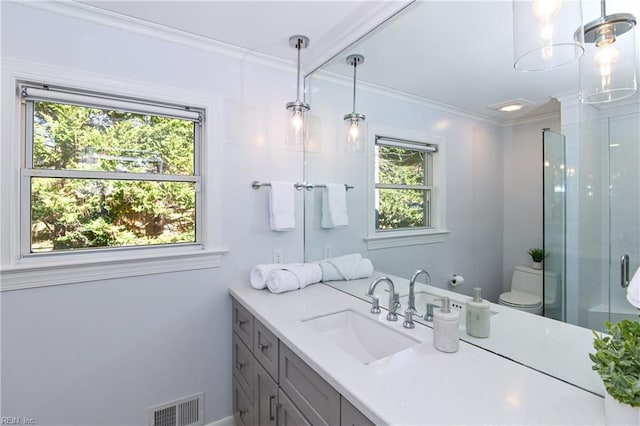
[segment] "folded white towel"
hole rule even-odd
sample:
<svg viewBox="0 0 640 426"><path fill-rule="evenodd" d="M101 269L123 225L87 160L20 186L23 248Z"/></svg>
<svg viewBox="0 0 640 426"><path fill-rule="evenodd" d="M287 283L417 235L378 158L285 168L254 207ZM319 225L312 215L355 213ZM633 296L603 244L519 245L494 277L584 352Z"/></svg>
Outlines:
<svg viewBox="0 0 640 426"><path fill-rule="evenodd" d="M267 279L267 286L270 291L274 293L279 293L299 289L321 281L322 277L322 272L319 264L308 263L296 265L287 265L280 269L275 269L269 272Z"/></svg>
<svg viewBox="0 0 640 426"><path fill-rule="evenodd" d="M301 264L259 264L254 266L251 270L250 275L250 282L253 288L258 289L263 289L267 287L267 279L268 275L272 270L285 268L289 266L298 265Z"/></svg>
<svg viewBox="0 0 640 426"><path fill-rule="evenodd" d="M627 289L627 299L631 304L637 308L640 308L640 268L638 268L634 274L630 283Z"/></svg>
<svg viewBox="0 0 640 426"><path fill-rule="evenodd" d="M357 253L348 255L325 259L318 262L322 271L322 281L349 280L363 278L368 278L373 273L374 269L372 263L368 258L363 258L360 254Z"/></svg>
<svg viewBox="0 0 640 426"><path fill-rule="evenodd" d="M269 200L270 212L270 226L273 231L287 231L295 228L295 215L294 192L294 186L292 182L271 182L271 188Z"/></svg>
<svg viewBox="0 0 640 426"><path fill-rule="evenodd" d="M348 226L348 218L346 194L346 188L344 184L327 183L322 195L322 215L321 224L322 228L331 228Z"/></svg>

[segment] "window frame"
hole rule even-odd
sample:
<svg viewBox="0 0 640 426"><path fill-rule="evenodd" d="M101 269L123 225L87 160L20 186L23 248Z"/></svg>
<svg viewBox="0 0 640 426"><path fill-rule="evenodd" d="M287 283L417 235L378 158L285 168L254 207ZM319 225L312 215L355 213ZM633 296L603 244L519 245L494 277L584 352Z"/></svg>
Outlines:
<svg viewBox="0 0 640 426"><path fill-rule="evenodd" d="M367 243L369 250L444 242L446 235L450 232L446 229L445 200L445 180L444 170L446 146L444 138L436 136L427 136L406 130L389 128L377 128L369 134L371 139L367 153L368 182L367 211L367 235L364 239ZM379 139L387 140L391 142L382 144L388 146L421 147L428 151L428 146L435 146L436 152L432 156L430 173L432 178L431 185L415 185L406 186L406 189L429 189L431 199L429 225L425 227L394 229L376 229L376 201L375 191L379 188L405 186L397 185L377 184L376 179L376 147Z"/></svg>
<svg viewBox="0 0 640 426"><path fill-rule="evenodd" d="M139 99L130 100L104 93L95 95L66 88L52 87L20 82L17 87L21 100L21 127L25 128L23 145L25 154L21 170L21 229L20 254L21 258L36 256L49 256L56 254L75 255L92 251L118 250L129 249L133 250L152 247L176 247L180 245L202 245L201 223L202 217L202 206L201 177L202 163L200 156L205 111L191 107L182 108L153 103L146 99L141 104ZM111 247L82 248L77 250L37 252L32 252L31 231L32 223L30 219L32 208L31 178L83 179L163 182L186 182L193 183L195 188L195 241L182 243ZM191 121L197 126L194 130L193 150L194 160L192 175L175 175L156 173L129 173L92 170L62 169L42 169L33 166L33 151L34 145L33 118L35 113L35 102L44 102L109 110L117 110L182 119Z"/></svg>
<svg viewBox="0 0 640 426"><path fill-rule="evenodd" d="M130 81L14 60L2 59L2 122L0 130L3 140L13 142L2 144L0 155L0 194L3 198L0 228L0 291L11 290L186 270L220 267L222 255L228 251L222 247L220 199L221 193L219 141L212 129L220 127L219 100L194 92ZM106 94L118 98L148 100L152 103L168 105L189 105L203 112L200 143L196 145L194 173L200 173L196 212L196 242L159 245L89 249L39 253L30 253L30 237L23 229L29 229L30 216L24 216L25 203L30 207L30 187L25 182L37 169L27 170L26 132L24 108L19 90L20 84L33 82L87 93Z"/></svg>

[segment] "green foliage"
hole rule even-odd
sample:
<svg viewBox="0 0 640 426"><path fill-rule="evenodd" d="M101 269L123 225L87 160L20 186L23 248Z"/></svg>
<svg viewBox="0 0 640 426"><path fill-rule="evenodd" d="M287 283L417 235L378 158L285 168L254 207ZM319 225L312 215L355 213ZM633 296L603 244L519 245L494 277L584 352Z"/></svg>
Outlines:
<svg viewBox="0 0 640 426"><path fill-rule="evenodd" d="M195 241L195 186L190 182L124 180L85 178L48 178L34 177L31 181L31 209L32 251L39 251L154 244ZM33 168L44 169L155 174L160 181L163 175L194 175L194 141L195 123L185 120L44 102L35 102L33 122Z"/></svg>
<svg viewBox="0 0 640 426"><path fill-rule="evenodd" d="M609 322L605 322L605 330L611 336L600 335L595 332L593 345L596 350L594 354L588 354L594 364L592 368L599 374L608 393L619 402L636 407L640 407L640 321L622 320L613 325Z"/></svg>
<svg viewBox="0 0 640 426"><path fill-rule="evenodd" d="M544 249L540 248L532 248L528 250L528 253L531 257L534 262L542 262L547 255L545 255Z"/></svg>
<svg viewBox="0 0 640 426"><path fill-rule="evenodd" d="M428 220L425 213L429 208L428 191L412 189L378 189L379 200L377 229L392 229L428 226ZM378 182L385 184L408 185L427 185L425 173L425 159L426 153L419 151L380 145L378 149Z"/></svg>

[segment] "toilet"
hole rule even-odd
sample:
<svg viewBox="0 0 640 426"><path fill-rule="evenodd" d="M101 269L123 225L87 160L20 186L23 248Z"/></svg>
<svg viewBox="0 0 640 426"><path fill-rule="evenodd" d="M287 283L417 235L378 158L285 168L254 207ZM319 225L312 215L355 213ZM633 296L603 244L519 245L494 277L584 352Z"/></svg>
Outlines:
<svg viewBox="0 0 640 426"><path fill-rule="evenodd" d="M523 311L539 315L543 314L543 271L523 266L516 266L512 276L511 287L511 291L502 293L499 298L499 304ZM548 272L545 276L547 280L547 295L545 302L551 306L555 302L555 290L557 286L557 280L556 275Z"/></svg>

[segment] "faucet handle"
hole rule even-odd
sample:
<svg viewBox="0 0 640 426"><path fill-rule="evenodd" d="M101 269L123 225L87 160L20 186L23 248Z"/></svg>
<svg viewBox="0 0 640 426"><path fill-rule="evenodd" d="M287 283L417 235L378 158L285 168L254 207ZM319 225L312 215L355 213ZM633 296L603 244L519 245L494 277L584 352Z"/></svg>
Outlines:
<svg viewBox="0 0 640 426"><path fill-rule="evenodd" d="M413 312L411 309L407 309L404 314L405 316L405 320L403 323L403 327L408 329L412 329L416 327L415 326L413 319Z"/></svg>
<svg viewBox="0 0 640 426"><path fill-rule="evenodd" d="M370 295L365 293L365 295L371 297L372 301L372 305L370 309L370 313L374 314L378 314L382 311L381 310L379 306L379 297L376 295Z"/></svg>
<svg viewBox="0 0 640 426"><path fill-rule="evenodd" d="M427 303L426 306L426 312L424 316L425 321L429 321L429 322L433 321L433 309L436 308L440 308L441 306L431 303Z"/></svg>
<svg viewBox="0 0 640 426"><path fill-rule="evenodd" d="M387 316L387 320L390 321L397 321L397 312L401 305L399 302L399 293L393 293L391 306L389 306L389 312Z"/></svg>

